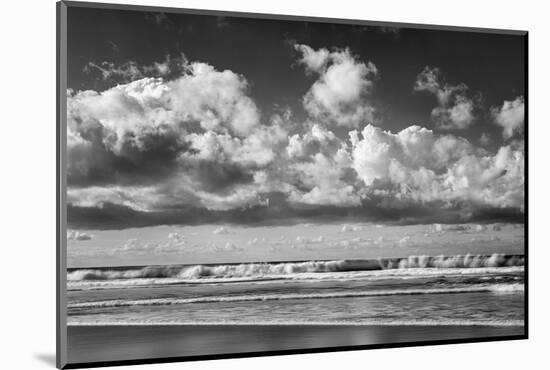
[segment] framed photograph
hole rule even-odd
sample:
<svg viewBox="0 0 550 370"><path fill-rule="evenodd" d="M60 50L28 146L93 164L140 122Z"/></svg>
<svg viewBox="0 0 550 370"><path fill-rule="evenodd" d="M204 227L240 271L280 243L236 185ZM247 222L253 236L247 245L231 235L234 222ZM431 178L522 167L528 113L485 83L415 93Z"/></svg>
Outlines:
<svg viewBox="0 0 550 370"><path fill-rule="evenodd" d="M57 6L58 47L57 126L58 133L57 366L66 368L489 341L527 338L527 32L336 19L61 1Z"/></svg>

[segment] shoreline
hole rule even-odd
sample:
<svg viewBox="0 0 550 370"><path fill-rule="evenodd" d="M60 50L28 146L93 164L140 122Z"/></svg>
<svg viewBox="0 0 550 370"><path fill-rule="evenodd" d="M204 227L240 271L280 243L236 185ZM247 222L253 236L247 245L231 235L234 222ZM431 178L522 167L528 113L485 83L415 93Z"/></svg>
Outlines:
<svg viewBox="0 0 550 370"><path fill-rule="evenodd" d="M254 323L248 322L205 322L201 323L181 322L167 322L149 323L145 322L125 323L111 323L107 322L101 323L92 322L88 323L67 323L67 327L211 327L215 326L224 327L322 327L483 327L487 328L492 327L498 328L503 327L521 327L525 326L518 321L512 322L499 322L495 323L489 322L455 322L449 321L445 323L433 323L427 321L409 323L401 322L390 323L381 321L377 322L366 322L362 323L344 322L261 322Z"/></svg>

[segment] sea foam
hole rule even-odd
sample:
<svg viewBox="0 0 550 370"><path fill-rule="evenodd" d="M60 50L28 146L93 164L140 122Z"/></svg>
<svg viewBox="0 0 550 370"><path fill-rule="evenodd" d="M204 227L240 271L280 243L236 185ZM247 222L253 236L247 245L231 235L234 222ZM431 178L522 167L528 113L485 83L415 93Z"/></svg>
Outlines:
<svg viewBox="0 0 550 370"><path fill-rule="evenodd" d="M154 266L119 268L69 269L67 277L67 281L76 281L167 278L190 279L217 278L248 278L270 276L281 276L305 273L319 273L385 270L427 268L464 268L516 267L524 265L524 257L520 255L506 255L502 254L484 255L469 255L443 256L412 256L405 258L384 258L364 260L301 261L295 262L223 264L215 265L184 265Z"/></svg>

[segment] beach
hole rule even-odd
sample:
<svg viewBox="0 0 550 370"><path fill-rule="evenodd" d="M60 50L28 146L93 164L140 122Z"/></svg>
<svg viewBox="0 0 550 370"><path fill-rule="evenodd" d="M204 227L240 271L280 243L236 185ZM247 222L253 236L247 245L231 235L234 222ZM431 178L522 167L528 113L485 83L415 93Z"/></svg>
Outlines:
<svg viewBox="0 0 550 370"><path fill-rule="evenodd" d="M68 326L68 351L70 364L103 361L115 361L133 359L148 359L225 354L246 353L269 351L285 351L367 345L393 344L414 342L419 345L424 341L475 339L524 335L524 326L419 326L333 325L169 325L141 326L121 325L117 326Z"/></svg>

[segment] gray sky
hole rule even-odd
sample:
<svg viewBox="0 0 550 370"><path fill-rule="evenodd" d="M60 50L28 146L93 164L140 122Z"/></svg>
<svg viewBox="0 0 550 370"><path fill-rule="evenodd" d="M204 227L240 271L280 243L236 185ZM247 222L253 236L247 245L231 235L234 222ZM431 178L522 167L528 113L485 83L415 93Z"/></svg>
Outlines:
<svg viewBox="0 0 550 370"><path fill-rule="evenodd" d="M454 255L475 254L488 255L496 253L523 254L524 229L522 224L446 224L389 225L361 223L324 224L301 223L289 226L270 226L252 227L227 225L173 226L156 226L118 230L73 231L69 233L68 248L68 267L130 266L160 264L182 264L281 261L336 259L365 259L383 257L404 257L414 255Z"/></svg>

